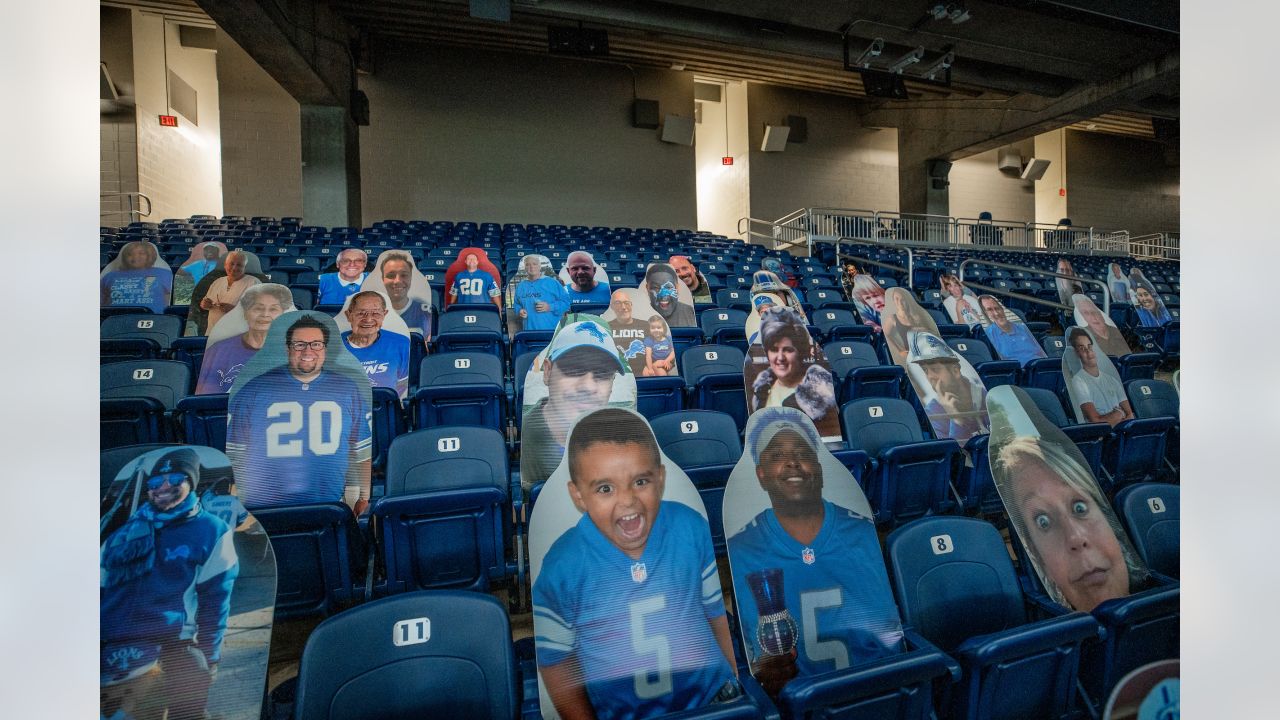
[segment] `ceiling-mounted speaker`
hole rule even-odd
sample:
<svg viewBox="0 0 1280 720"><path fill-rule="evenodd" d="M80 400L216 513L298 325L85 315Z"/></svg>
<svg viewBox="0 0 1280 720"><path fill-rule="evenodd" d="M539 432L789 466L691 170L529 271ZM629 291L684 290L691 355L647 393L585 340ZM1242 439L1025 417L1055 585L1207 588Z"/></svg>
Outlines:
<svg viewBox="0 0 1280 720"><path fill-rule="evenodd" d="M905 100L908 96L903 77L899 74L867 69L860 69L859 72L866 95L872 97Z"/></svg>
<svg viewBox="0 0 1280 720"><path fill-rule="evenodd" d="M644 99L635 99L633 103L633 118L632 123L634 128L653 129L657 129L660 123L659 108L659 104L657 100Z"/></svg>
<svg viewBox="0 0 1280 720"><path fill-rule="evenodd" d="M1019 151L1012 148L1000 148L998 151L997 164L998 170L1002 172L1011 172L1020 173L1022 169L1022 159Z"/></svg>
<svg viewBox="0 0 1280 720"><path fill-rule="evenodd" d="M693 119L669 114L664 119L660 138L664 142L689 146L693 145L695 132L695 124Z"/></svg>
<svg viewBox="0 0 1280 720"><path fill-rule="evenodd" d="M807 139L807 120L805 116L787 115L783 124L790 129L787 142L794 143L804 143Z"/></svg>
<svg viewBox="0 0 1280 720"><path fill-rule="evenodd" d="M791 128L787 126L778 126L766 125L761 150L763 152L779 152L784 151L787 143Z"/></svg>
<svg viewBox="0 0 1280 720"><path fill-rule="evenodd" d="M951 162L943 160L929 160L927 163L927 170L929 178L936 178L947 179L952 166Z"/></svg>
<svg viewBox="0 0 1280 720"><path fill-rule="evenodd" d="M1031 158L1023 169L1020 175L1020 179L1036 181L1042 178L1050 165L1050 160Z"/></svg>

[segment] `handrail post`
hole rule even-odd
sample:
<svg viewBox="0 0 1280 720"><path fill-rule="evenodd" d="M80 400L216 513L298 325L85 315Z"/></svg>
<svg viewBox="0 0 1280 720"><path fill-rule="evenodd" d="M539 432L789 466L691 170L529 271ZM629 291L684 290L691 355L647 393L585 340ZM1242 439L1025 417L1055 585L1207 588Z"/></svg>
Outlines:
<svg viewBox="0 0 1280 720"><path fill-rule="evenodd" d="M964 270L967 265L974 263L1013 270L1027 271L1056 278L1069 279L1085 283L1097 285L1101 288L1104 302L1103 313L1108 317L1110 313L1110 292L1106 283L1102 281L1024 266L1020 266L989 260L967 258L960 263L957 270L957 277L963 284L964 280ZM1037 303L1068 310L1073 309L1061 303L1056 303L983 285L974 284L975 287L997 293L1026 300Z"/></svg>

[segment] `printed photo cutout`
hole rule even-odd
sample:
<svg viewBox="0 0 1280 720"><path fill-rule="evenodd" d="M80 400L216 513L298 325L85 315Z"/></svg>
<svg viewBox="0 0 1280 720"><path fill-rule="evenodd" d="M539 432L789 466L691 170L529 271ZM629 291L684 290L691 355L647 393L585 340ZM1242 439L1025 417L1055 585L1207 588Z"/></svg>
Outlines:
<svg viewBox="0 0 1280 720"><path fill-rule="evenodd" d="M979 376L970 363L949 346L938 336L925 331L911 331L908 335L907 375L937 439L953 438L963 446L973 435L988 432L989 424L985 400L987 391Z"/></svg>
<svg viewBox="0 0 1280 720"><path fill-rule="evenodd" d="M1072 406L1078 423L1106 422L1113 427L1121 422L1135 417L1127 397L1120 375L1091 332L1087 328L1073 326L1066 331L1066 345L1062 358L1062 369Z"/></svg>
<svg viewBox="0 0 1280 720"><path fill-rule="evenodd" d="M697 492L683 471L662 453L645 418L632 411L610 407L585 414L571 427L564 459L547 482L533 510L529 534L534 631L542 717L652 717L729 700L741 694L706 511Z"/></svg>
<svg viewBox="0 0 1280 720"><path fill-rule="evenodd" d="M570 305L568 293L553 269L550 260L544 256L531 254L522 257L520 269L507 285L507 312L508 334L513 336L521 330L554 330Z"/></svg>
<svg viewBox="0 0 1280 720"><path fill-rule="evenodd" d="M233 250L225 255L223 265L223 274L211 281L198 305L204 312L206 333L212 332L221 319L236 308L244 291L260 283L259 278L247 274L248 258L244 251Z"/></svg>
<svg viewBox="0 0 1280 720"><path fill-rule="evenodd" d="M1046 357L1046 353L1025 323L1018 315L1004 306L1000 299L993 295L983 294L979 298L982 315L982 324L985 335L999 359L1016 361L1023 367L1033 359Z"/></svg>
<svg viewBox="0 0 1280 720"><path fill-rule="evenodd" d="M1133 267L1130 273L1130 282L1133 290L1134 306L1138 316L1140 324L1145 327L1159 327L1169 322L1173 319L1156 289L1139 268Z"/></svg>
<svg viewBox="0 0 1280 720"><path fill-rule="evenodd" d="M1074 279L1077 275L1071 262L1066 258L1060 258L1055 269L1057 273L1072 276L1072 278L1056 278L1055 282L1060 303L1070 306L1072 295L1085 293L1084 285L1078 279Z"/></svg>
<svg viewBox="0 0 1280 720"><path fill-rule="evenodd" d="M691 295L695 304L714 304L712 293L707 281L689 256L683 255L673 255L668 258L668 262L675 271L683 283L690 289Z"/></svg>
<svg viewBox="0 0 1280 720"><path fill-rule="evenodd" d="M1110 357L1119 357L1130 354L1131 350L1122 333L1111 318L1102 311L1087 295L1078 294L1071 297L1071 302L1074 306L1074 320L1076 326L1087 328L1094 339L1096 347Z"/></svg>
<svg viewBox="0 0 1280 720"><path fill-rule="evenodd" d="M317 299L316 303L330 305L343 304L348 297L360 291L367 276L368 253L361 248L349 247L339 252L332 265L333 271L327 270L319 275Z"/></svg>
<svg viewBox="0 0 1280 720"><path fill-rule="evenodd" d="M774 304L781 304L799 312L807 324L808 319L802 305L791 286L784 283L776 273L762 270L753 274L751 292L753 296L753 306L759 313L760 305L755 300L754 295L766 292L776 298L780 297L782 301Z"/></svg>
<svg viewBox="0 0 1280 720"><path fill-rule="evenodd" d="M607 323L588 319L572 321L557 331L552 341L530 368L524 387L524 412L522 416L520 466L522 486L526 492L549 477L561 461L570 427L581 414L609 406L634 410L637 392L635 378L616 348Z"/></svg>
<svg viewBox="0 0 1280 720"><path fill-rule="evenodd" d="M881 317L886 305L886 297L884 288L870 275L860 274L853 277L851 287L851 299L863 324L870 326L877 332L881 331Z"/></svg>
<svg viewBox="0 0 1280 720"><path fill-rule="evenodd" d="M391 309L400 316L410 331L422 333L425 342L431 341L436 307L435 294L427 280L417 268L411 253L403 250L388 250L378 256L375 267L362 284L361 289L383 292L391 302Z"/></svg>
<svg viewBox="0 0 1280 720"><path fill-rule="evenodd" d="M798 285L798 280L795 275L787 269L779 258L773 257L764 257L761 261L760 270L773 274L777 279L788 287L793 288Z"/></svg>
<svg viewBox="0 0 1280 720"><path fill-rule="evenodd" d="M236 307L220 320L216 328L208 335L195 394L229 393L239 374L248 362L264 345L272 321L284 314L295 310L292 294L286 286L275 283L261 283L242 292Z"/></svg>
<svg viewBox="0 0 1280 720"><path fill-rule="evenodd" d="M903 629L887 575L870 505L850 472L824 447L810 418L792 408L778 407L758 411L747 420L745 452L732 471L724 492L723 517L738 617L752 674L774 698L787 682L798 675L814 675L853 666L903 651Z"/></svg>
<svg viewBox="0 0 1280 720"><path fill-rule="evenodd" d="M672 327L694 327L698 325L694 310L692 293L669 264L663 263L654 263L647 266L644 280L639 287L647 293L649 305Z"/></svg>
<svg viewBox="0 0 1280 720"><path fill-rule="evenodd" d="M213 289L218 280L225 277L227 273L225 268L226 254L219 266L205 273L192 289L189 299L186 328L184 334L188 336L207 336L209 332L209 311L204 308L204 299ZM269 282L268 276L263 273L261 262L253 252L238 250L245 259L244 272L246 276L255 278L261 283Z"/></svg>
<svg viewBox="0 0 1280 720"><path fill-rule="evenodd" d="M926 332L935 336L940 335L936 323L928 313L916 300L910 291L904 288L892 287L885 292L886 299L884 313L881 320L885 342L894 363L906 368L910 351L909 334L913 332Z"/></svg>
<svg viewBox="0 0 1280 720"><path fill-rule="evenodd" d="M1078 448L1064 433L1044 417L1022 388L1007 385L994 388L986 399L993 423L988 453L995 483L1014 529L1050 598L1062 606L1088 613L1105 600L1126 596L1145 583L1150 573L1135 552Z"/></svg>
<svg viewBox="0 0 1280 720"><path fill-rule="evenodd" d="M160 256L157 247L149 241L136 240L126 243L115 258L104 267L100 276L100 302L102 307L115 306L145 306L160 315L170 303L173 281L173 272Z"/></svg>
<svg viewBox="0 0 1280 720"><path fill-rule="evenodd" d="M205 241L193 245L189 257L181 263L173 278L172 305L186 305L190 303L193 290L207 273L222 267L224 257L228 250L224 243L217 241Z"/></svg>
<svg viewBox="0 0 1280 720"><path fill-rule="evenodd" d="M108 493L116 499L102 518L100 564L100 712L102 718L172 718L231 717L247 708L260 707L272 629L276 576L275 562L265 531L228 492L233 480L227 456L208 447L172 446L141 454L124 466Z"/></svg>
<svg viewBox="0 0 1280 720"><path fill-rule="evenodd" d="M482 304L491 303L500 308L502 304L502 280L498 269L489 259L485 251L478 248L465 248L459 253L457 259L446 269L444 308L454 304Z"/></svg>
<svg viewBox="0 0 1280 720"><path fill-rule="evenodd" d="M251 358L232 386L229 400L226 448L236 474L238 496L247 508L326 502L344 502L359 515L367 507L370 495L372 394L369 380L359 361L348 351L332 318L315 311L293 311L273 320L261 351Z"/></svg>
<svg viewBox="0 0 1280 720"><path fill-rule="evenodd" d="M1106 282L1113 303L1133 303L1132 286L1128 277L1117 263L1113 262L1108 265Z"/></svg>
<svg viewBox="0 0 1280 720"><path fill-rule="evenodd" d="M958 277L951 273L943 273L940 280L940 289L944 298L943 304L949 317L954 324L963 324L971 328L981 323L982 319L978 297L960 281Z"/></svg>
<svg viewBox="0 0 1280 720"><path fill-rule="evenodd" d="M677 358L670 328L663 316L649 305L649 297L643 290L636 288L622 288L614 291L611 296L609 309L601 316L609 324L616 347L628 364L633 374L638 377L669 376L679 375L676 362Z"/></svg>
<svg viewBox="0 0 1280 720"><path fill-rule="evenodd" d="M759 319L758 341L751 345L744 361L744 379L748 413L752 414L768 407L787 407L801 410L814 422L824 442L841 442L842 434L833 373L820 345L813 341L800 314L786 307L774 306Z"/></svg>
<svg viewBox="0 0 1280 720"><path fill-rule="evenodd" d="M589 304L607 305L609 301L611 291L608 273L605 266L597 263L591 253L579 250L568 254L558 276L564 285L572 305Z"/></svg>
<svg viewBox="0 0 1280 720"><path fill-rule="evenodd" d="M363 367L372 387L385 387L394 389L402 401L407 397L410 359L410 339L408 326L398 314L390 311L391 303L385 293L366 289L347 297L340 312L334 318L345 346Z"/></svg>

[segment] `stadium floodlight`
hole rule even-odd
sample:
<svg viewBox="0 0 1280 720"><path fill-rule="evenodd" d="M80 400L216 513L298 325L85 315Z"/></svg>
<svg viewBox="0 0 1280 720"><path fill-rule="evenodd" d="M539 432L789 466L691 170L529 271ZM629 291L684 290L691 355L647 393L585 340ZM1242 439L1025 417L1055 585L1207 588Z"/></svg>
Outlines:
<svg viewBox="0 0 1280 720"><path fill-rule="evenodd" d="M948 70L954 62L955 56L953 51L949 51L927 68L924 71L922 75L925 79L933 80Z"/></svg>
<svg viewBox="0 0 1280 720"><path fill-rule="evenodd" d="M901 74L905 68L921 61L924 57L925 51L923 46L919 46L902 56L887 68L888 72Z"/></svg>
<svg viewBox="0 0 1280 720"><path fill-rule="evenodd" d="M872 59L878 57L882 53L884 46L884 42L883 38L876 37L871 43L857 58L853 64L858 67L870 67L870 63Z"/></svg>

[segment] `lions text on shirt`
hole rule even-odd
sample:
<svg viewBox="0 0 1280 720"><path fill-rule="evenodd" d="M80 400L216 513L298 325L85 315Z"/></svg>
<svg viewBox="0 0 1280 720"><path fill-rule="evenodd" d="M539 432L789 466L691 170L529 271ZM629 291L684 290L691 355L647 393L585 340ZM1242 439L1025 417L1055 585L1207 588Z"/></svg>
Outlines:
<svg viewBox="0 0 1280 720"><path fill-rule="evenodd" d="M358 348L349 343L350 331L341 334L343 342L364 368L373 386L394 388L402 399L407 395L409 359L409 337L382 330L375 341L366 347Z"/></svg>

